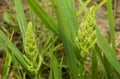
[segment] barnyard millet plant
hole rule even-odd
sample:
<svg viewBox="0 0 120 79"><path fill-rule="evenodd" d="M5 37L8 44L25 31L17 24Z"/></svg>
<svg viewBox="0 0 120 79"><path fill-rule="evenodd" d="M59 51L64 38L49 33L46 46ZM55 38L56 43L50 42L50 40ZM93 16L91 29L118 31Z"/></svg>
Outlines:
<svg viewBox="0 0 120 79"><path fill-rule="evenodd" d="M101 2L88 8L87 5L92 1L88 0L84 1L80 0L48 0L46 1L52 9L51 14L53 13L55 15L50 15L50 13L48 13L40 2L36 0L25 0L26 2L29 6L30 7L29 22L26 21L25 14L22 7L21 0L13 0L15 7L18 24L20 30L23 43L23 51L20 51L11 40L13 36L14 32L11 36L11 39L8 38L2 30L0 30L0 45L6 52L6 57L2 79L8 79L10 71L14 72L18 71L16 78L19 79L44 79L42 78L49 79L105 79L119 79L120 77L120 65L116 57L114 31L114 16L112 10L112 1L110 0L101 0ZM110 29L109 37L110 37L108 42L101 33L95 21L96 19L96 15L95 13L97 9L103 5L103 4L107 4L108 14L108 18ZM86 72L85 66L87 62L90 66L89 71ZM75 2L78 1L80 5L79 9L76 9ZM39 25L38 22L42 23L41 24L42 30L39 30L37 26ZM13 66L19 66L20 68L15 70ZM87 60L87 57L91 57L90 61ZM13 68L14 69L8 68L10 67L12 63ZM40 18L40 21L36 20L36 18ZM109 44L109 42L112 44L112 48ZM39 47L41 43L42 45L43 46Z"/></svg>

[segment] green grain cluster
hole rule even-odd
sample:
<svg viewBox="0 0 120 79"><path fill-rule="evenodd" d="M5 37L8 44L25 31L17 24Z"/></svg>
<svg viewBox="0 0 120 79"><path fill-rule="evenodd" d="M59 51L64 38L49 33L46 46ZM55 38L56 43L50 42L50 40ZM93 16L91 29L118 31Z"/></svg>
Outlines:
<svg viewBox="0 0 120 79"><path fill-rule="evenodd" d="M25 53L24 57L30 68L30 70L32 73L33 74L38 73L38 71L40 67L42 60L41 56L39 55L39 51L36 43L35 34L33 31L32 23L30 22L29 22L25 36L26 36L25 39Z"/></svg>
<svg viewBox="0 0 120 79"><path fill-rule="evenodd" d="M80 49L81 50L80 55L82 58L83 59L85 59L90 51L91 48L93 48L96 42L96 38L95 25L96 24L95 21L95 7L94 6L90 8L90 12L87 17L84 23L82 23L79 30L78 31L78 37L76 38L76 42L78 49Z"/></svg>

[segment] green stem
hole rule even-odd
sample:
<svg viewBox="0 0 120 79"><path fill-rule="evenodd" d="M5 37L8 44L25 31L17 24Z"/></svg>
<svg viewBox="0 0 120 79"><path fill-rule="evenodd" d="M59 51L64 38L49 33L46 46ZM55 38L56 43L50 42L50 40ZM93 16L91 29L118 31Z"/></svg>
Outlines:
<svg viewBox="0 0 120 79"><path fill-rule="evenodd" d="M93 48L92 53L92 79L98 79L98 75L97 77L98 73L98 64L97 60L98 62L97 57L96 48Z"/></svg>
<svg viewBox="0 0 120 79"><path fill-rule="evenodd" d="M34 79L41 79L39 75L38 77L38 74L34 74L36 75L31 78Z"/></svg>
<svg viewBox="0 0 120 79"><path fill-rule="evenodd" d="M80 79L83 79L84 67L84 65L82 61L80 64Z"/></svg>

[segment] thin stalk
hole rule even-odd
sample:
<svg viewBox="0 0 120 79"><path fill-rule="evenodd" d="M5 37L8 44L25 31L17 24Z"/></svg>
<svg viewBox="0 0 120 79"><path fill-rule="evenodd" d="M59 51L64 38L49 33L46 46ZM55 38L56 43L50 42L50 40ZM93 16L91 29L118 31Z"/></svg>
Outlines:
<svg viewBox="0 0 120 79"><path fill-rule="evenodd" d="M76 12L77 17L78 16L82 13L83 9L84 11L88 11L86 6L90 3L91 0L88 0L83 3L81 0L79 0L80 4L82 2L84 6L83 7L79 7L81 8L77 10L79 11ZM86 10L84 10L84 8L85 6Z"/></svg>
<svg viewBox="0 0 120 79"><path fill-rule="evenodd" d="M9 70L10 72L10 67L12 59L10 54L8 53L6 53L5 63L4 66L2 79L7 79L8 78Z"/></svg>
<svg viewBox="0 0 120 79"><path fill-rule="evenodd" d="M30 10L30 19L33 25L33 30L35 34L35 21L34 14L31 8Z"/></svg>
<svg viewBox="0 0 120 79"><path fill-rule="evenodd" d="M96 51L97 53L95 46L92 51L92 79L98 79L98 65L97 55Z"/></svg>
<svg viewBox="0 0 120 79"><path fill-rule="evenodd" d="M115 49L115 37L114 24L114 16L112 8L112 0L107 0L107 7L108 15L108 19L110 30L110 35L109 33L110 38L110 41L112 44L113 51L116 52Z"/></svg>
<svg viewBox="0 0 120 79"><path fill-rule="evenodd" d="M84 62L80 63L80 76L79 74L80 78L79 76L80 79L84 79L83 72L84 74L84 63L82 63Z"/></svg>
<svg viewBox="0 0 120 79"><path fill-rule="evenodd" d="M82 0L79 0L80 3L82 8L85 13L86 16L89 12L85 4Z"/></svg>
<svg viewBox="0 0 120 79"><path fill-rule="evenodd" d="M7 79L8 77L9 72L10 68L9 68L11 64L12 60L12 58L10 54L10 53L7 52L6 55L4 68L3 71L4 69L3 74L3 78L1 79ZM13 30L10 40L11 42L14 32Z"/></svg>
<svg viewBox="0 0 120 79"><path fill-rule="evenodd" d="M41 79L38 75L37 73L34 77L31 78L33 79Z"/></svg>

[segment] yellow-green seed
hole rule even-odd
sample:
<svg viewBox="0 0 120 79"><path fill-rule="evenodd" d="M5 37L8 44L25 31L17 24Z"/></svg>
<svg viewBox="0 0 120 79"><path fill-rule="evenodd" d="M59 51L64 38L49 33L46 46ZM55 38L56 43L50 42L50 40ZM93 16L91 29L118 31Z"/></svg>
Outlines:
<svg viewBox="0 0 120 79"><path fill-rule="evenodd" d="M86 59L87 56L90 51L91 48L93 48L96 42L96 38L95 25L96 25L95 20L95 6L94 6L90 8L90 11L87 17L85 22L81 24L80 29L78 31L78 37L75 38L76 42L76 44L78 48L81 52L80 51L80 55L84 61L85 58Z"/></svg>
<svg viewBox="0 0 120 79"><path fill-rule="evenodd" d="M23 56L25 60L28 64L29 70L28 71L32 74L30 75L34 75L37 74L43 60L42 56L40 56L38 48L36 42L35 34L33 30L32 22L29 22L28 25L27 30L25 36L25 47L24 45L25 49L25 53L24 56Z"/></svg>

